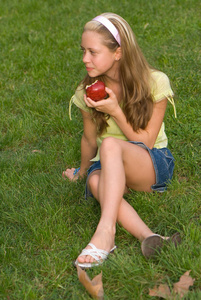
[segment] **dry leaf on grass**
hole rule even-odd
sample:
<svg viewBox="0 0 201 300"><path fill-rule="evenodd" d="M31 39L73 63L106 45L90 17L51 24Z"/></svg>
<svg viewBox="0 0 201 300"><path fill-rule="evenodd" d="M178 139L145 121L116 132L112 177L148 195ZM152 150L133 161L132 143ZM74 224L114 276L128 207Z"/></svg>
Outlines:
<svg viewBox="0 0 201 300"><path fill-rule="evenodd" d="M149 295L152 296L160 297L166 299L175 299L175 294L178 294L180 297L181 298L189 291L189 287L192 286L195 280L190 275L189 277L190 271L190 270L186 272L180 277L180 281L174 284L173 293L171 293L170 289L167 284L161 284L157 287L156 285L153 289L149 289Z"/></svg>
<svg viewBox="0 0 201 300"><path fill-rule="evenodd" d="M174 284L174 288L173 291L179 294L181 298L187 293L188 293L189 289L189 287L193 285L195 280L196 279L194 279L190 276L189 275L191 270L190 270L186 272L180 277L180 278L179 282L178 282Z"/></svg>
<svg viewBox="0 0 201 300"><path fill-rule="evenodd" d="M149 289L149 295L152 296L160 297L166 299L170 299L171 293L169 287L168 288L167 284L161 284L161 286L160 284L158 288L156 285L153 289Z"/></svg>
<svg viewBox="0 0 201 300"><path fill-rule="evenodd" d="M91 280L90 279L85 271L80 268L78 265L77 268L78 277L80 281L86 289L91 296L95 299L102 300L104 299L104 295L102 279L102 272L96 276Z"/></svg>

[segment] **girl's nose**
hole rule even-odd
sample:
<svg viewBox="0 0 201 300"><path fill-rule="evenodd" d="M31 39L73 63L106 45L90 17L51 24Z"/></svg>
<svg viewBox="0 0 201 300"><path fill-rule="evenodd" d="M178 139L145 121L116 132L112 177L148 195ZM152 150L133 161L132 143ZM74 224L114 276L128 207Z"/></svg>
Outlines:
<svg viewBox="0 0 201 300"><path fill-rule="evenodd" d="M86 51L83 55L83 62L85 63L89 62L90 58L89 60L89 55Z"/></svg>

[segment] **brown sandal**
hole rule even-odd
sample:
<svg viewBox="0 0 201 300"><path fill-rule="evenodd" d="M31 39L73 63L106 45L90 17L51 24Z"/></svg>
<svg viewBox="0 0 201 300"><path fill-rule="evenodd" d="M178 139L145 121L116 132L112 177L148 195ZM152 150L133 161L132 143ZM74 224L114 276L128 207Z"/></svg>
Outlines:
<svg viewBox="0 0 201 300"><path fill-rule="evenodd" d="M161 249L164 245L168 245L168 244L172 243L176 246L175 247L181 243L181 237L179 232L174 233L170 238L166 239L162 238L160 235L156 234L153 235L148 237L142 241L141 248L143 254L146 258L150 258L160 253Z"/></svg>
<svg viewBox="0 0 201 300"><path fill-rule="evenodd" d="M160 251L163 245L164 241L164 239L159 235L155 234L155 235L150 236L143 240L141 245L141 249L144 256L147 258L153 257L155 254L160 253Z"/></svg>
<svg viewBox="0 0 201 300"><path fill-rule="evenodd" d="M173 243L175 246L176 248L180 243L181 245L181 237L179 232L176 232L176 233L171 236L171 237L166 240L168 243Z"/></svg>

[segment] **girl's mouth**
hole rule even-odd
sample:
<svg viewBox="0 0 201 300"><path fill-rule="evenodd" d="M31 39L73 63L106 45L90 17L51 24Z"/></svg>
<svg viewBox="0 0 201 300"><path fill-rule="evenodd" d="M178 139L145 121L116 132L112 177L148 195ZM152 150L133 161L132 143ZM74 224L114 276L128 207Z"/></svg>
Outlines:
<svg viewBox="0 0 201 300"><path fill-rule="evenodd" d="M92 69L94 68L86 67L87 72L94 70Z"/></svg>

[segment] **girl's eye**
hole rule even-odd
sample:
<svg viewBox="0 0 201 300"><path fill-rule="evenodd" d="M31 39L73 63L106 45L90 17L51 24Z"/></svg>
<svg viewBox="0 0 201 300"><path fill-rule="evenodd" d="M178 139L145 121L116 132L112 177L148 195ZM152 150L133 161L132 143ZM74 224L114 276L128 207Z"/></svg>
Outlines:
<svg viewBox="0 0 201 300"><path fill-rule="evenodd" d="M95 51L91 50L89 50L89 51L91 55L95 55L97 53ZM83 55L86 54L86 50L85 49L81 47L80 50L82 51Z"/></svg>
<svg viewBox="0 0 201 300"><path fill-rule="evenodd" d="M80 47L80 49L83 53L83 54L87 51L82 47Z"/></svg>

